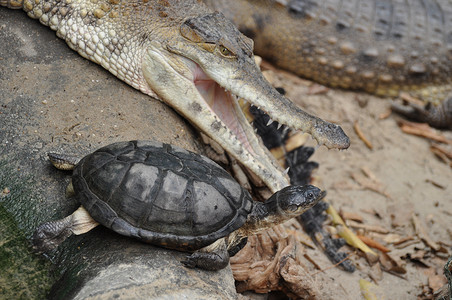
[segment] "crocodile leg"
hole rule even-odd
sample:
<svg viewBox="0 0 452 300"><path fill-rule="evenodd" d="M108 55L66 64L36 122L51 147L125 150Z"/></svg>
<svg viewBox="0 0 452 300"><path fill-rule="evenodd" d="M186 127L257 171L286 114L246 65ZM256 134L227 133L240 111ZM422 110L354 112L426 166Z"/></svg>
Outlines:
<svg viewBox="0 0 452 300"><path fill-rule="evenodd" d="M447 128L452 129L452 97L449 97L437 105L431 103L427 103L426 105L422 106L412 103L408 105L403 105L393 102L392 105L392 110L408 118L421 122L425 122L435 127L440 128Z"/></svg>

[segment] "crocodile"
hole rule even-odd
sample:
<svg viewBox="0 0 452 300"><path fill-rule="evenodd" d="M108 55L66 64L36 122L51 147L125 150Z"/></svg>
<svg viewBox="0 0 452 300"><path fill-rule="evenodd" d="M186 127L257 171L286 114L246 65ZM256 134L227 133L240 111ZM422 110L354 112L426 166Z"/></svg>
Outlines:
<svg viewBox="0 0 452 300"><path fill-rule="evenodd" d="M198 0L138 0L134 1L110 0L0 0L0 5L24 10L31 17L48 26L74 50L84 57L100 65L128 84L144 93L161 100L178 112L202 132L214 140L262 181L273 193L290 184L288 178L259 140L240 109L237 99L242 99L260 108L269 114L272 119L293 129L309 133L319 144L332 148L344 149L349 147L349 139L340 126L323 120L307 113L280 94L265 80L254 59L252 40L243 35L222 13L214 12Z"/></svg>
<svg viewBox="0 0 452 300"><path fill-rule="evenodd" d="M381 96L398 96L400 92L407 92L423 101L419 104L409 106L393 105L394 110L407 116L440 128L452 128L452 0L438 1L433 0L411 1L381 0L325 0L321 1L305 0L203 0L208 6L221 12L235 23L241 32L254 40L256 53L278 66L301 76L332 87L361 90Z"/></svg>

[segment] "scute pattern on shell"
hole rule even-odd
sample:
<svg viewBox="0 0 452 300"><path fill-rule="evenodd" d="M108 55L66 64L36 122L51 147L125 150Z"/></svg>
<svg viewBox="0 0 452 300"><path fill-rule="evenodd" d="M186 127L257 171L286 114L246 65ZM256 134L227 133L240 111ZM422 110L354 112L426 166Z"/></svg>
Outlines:
<svg viewBox="0 0 452 300"><path fill-rule="evenodd" d="M252 197L223 169L212 161L202 156L168 144L145 141L132 141L112 144L102 148L83 158L74 170L73 177L73 185L78 198L94 219L103 225L121 234L134 237L147 242L181 250L194 250L204 247L225 236L243 225L252 207Z"/></svg>

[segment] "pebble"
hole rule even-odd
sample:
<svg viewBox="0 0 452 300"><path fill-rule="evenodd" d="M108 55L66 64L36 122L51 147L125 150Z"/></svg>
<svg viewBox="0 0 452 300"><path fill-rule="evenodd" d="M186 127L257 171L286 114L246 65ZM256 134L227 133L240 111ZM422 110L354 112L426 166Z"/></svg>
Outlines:
<svg viewBox="0 0 452 300"><path fill-rule="evenodd" d="M6 187L2 190L1 195L2 196L4 196L10 193L10 189L7 187Z"/></svg>

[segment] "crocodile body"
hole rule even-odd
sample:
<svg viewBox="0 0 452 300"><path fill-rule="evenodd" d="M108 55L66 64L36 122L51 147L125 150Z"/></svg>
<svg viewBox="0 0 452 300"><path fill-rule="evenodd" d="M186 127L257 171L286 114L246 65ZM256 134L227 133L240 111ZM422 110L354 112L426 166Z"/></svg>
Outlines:
<svg viewBox="0 0 452 300"><path fill-rule="evenodd" d="M326 122L303 111L277 92L263 77L254 60L253 51L253 42L238 31L235 26L220 13L213 12L198 0L145 0L141 1L99 0L0 0L0 5L25 10L29 16L56 31L57 36L65 40L70 47L86 58L101 65L120 79L144 93L162 100L186 118L195 126L218 143L228 152L256 175L274 192L289 184L287 177L258 139L239 107L237 99L241 98L266 111L273 119L294 129L310 133L319 143L331 148L348 148L349 139L339 126Z"/></svg>
<svg viewBox="0 0 452 300"><path fill-rule="evenodd" d="M254 40L256 53L264 57L277 65L301 76L329 86L351 89L358 89L383 96L397 96L403 90L424 101L425 107L400 108L396 110L427 122L434 126L452 128L452 1L446 0L399 1L395 0L326 0L320 1L304 0L203 0L211 7L222 12L236 24L241 31Z"/></svg>

